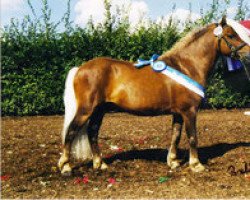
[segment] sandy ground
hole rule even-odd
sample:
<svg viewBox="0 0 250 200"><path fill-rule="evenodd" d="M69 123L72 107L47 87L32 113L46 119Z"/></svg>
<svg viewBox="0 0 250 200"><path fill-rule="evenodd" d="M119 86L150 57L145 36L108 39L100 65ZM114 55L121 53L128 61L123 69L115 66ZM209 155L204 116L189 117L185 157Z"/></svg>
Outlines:
<svg viewBox="0 0 250 200"><path fill-rule="evenodd" d="M1 198L8 198L137 198L250 198L250 173L245 172L250 170L250 116L243 115L245 110L228 110L212 111L201 111L198 116L199 150L201 160L207 168L206 172L198 173L192 173L188 167L188 146L185 132L182 136L180 147L180 157L183 161L181 168L173 172L167 167L166 158L171 138L171 116L141 117L120 113L111 113L106 115L101 128L99 141L103 156L109 165L109 170L104 172L92 170L92 163L87 163L76 169L71 177L62 177L57 168L57 162L60 156L61 141L60 136L63 120L62 116L11 117L2 117L1 155Z"/></svg>

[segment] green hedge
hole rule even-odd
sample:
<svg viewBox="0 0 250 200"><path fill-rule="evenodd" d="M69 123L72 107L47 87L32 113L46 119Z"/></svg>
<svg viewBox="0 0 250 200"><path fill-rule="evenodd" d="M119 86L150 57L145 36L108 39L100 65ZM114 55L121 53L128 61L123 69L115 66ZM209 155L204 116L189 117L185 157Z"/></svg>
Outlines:
<svg viewBox="0 0 250 200"><path fill-rule="evenodd" d="M64 112L62 97L64 88L65 77L70 68L80 65L81 63L98 56L109 56L115 58L133 61L140 57L145 58L149 58L152 54L156 53L160 54L170 48L186 32L197 24L187 24L186 31L180 34L177 30L176 24L172 23L165 27L154 23L149 24L147 28L140 26L133 33L129 32L129 25L126 15L117 13L117 16L126 16L119 18L110 16L108 1L106 4L106 22L102 25L94 26L91 20L86 28L73 27L69 21L69 11L65 14L60 22L66 26L65 31L58 33L57 31L59 23L51 22L50 17L51 12L47 5L47 1L43 0L44 4L42 20L33 20L28 16L24 18L21 22L13 20L8 27L5 28L1 37L2 53L2 99L1 103L2 115L22 115L59 114ZM207 102L209 107L241 107L247 105L250 101L250 97L249 93L238 93L229 88L223 80L223 74L221 70L217 70L210 82L207 92ZM209 12L199 24L205 24L212 20Z"/></svg>
<svg viewBox="0 0 250 200"><path fill-rule="evenodd" d="M59 114L64 111L62 98L64 87L65 77L70 68L74 66L79 66L81 63L98 56L109 56L115 58L127 60L135 60L140 57L148 58L154 53L161 53L171 47L180 37L175 26L170 26L163 28L153 23L150 29L142 28L131 34L128 30L128 25L124 24L117 25L110 30L105 26L101 26L92 29L90 28L86 29L76 28L62 33L58 33L51 27L47 28L49 32L45 30L39 30L37 26L30 23L27 18L20 31L19 24L14 23L3 33L2 40L2 101L1 103L3 115L25 115L48 114Z"/></svg>

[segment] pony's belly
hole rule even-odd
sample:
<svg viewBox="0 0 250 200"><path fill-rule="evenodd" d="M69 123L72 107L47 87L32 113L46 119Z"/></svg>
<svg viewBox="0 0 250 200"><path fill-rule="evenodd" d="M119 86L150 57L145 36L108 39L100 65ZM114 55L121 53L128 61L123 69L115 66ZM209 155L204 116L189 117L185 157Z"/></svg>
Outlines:
<svg viewBox="0 0 250 200"><path fill-rule="evenodd" d="M122 108L126 110L127 110L144 113L158 113L165 112L170 110L170 103L168 102L158 101L149 99L137 100L136 99L133 101L124 100L117 103L115 104Z"/></svg>
<svg viewBox="0 0 250 200"><path fill-rule="evenodd" d="M124 109L133 111L146 112L154 112L168 111L170 108L170 99L166 88L158 87L160 88L152 87L147 87L147 84L144 84L143 87L132 87L131 88L129 84L125 85L121 85L114 90L110 96L109 102L111 102Z"/></svg>

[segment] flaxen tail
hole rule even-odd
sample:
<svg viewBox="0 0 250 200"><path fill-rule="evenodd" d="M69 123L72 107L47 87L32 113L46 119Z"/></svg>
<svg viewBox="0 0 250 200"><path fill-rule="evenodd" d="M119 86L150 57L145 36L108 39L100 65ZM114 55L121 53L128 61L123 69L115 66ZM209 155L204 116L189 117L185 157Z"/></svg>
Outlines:
<svg viewBox="0 0 250 200"><path fill-rule="evenodd" d="M77 104L74 87L74 79L77 72L79 68L75 67L69 71L69 72L66 79L64 97L65 113L64 124L62 134L62 143L65 144L65 139L67 133L68 135L70 125L73 121L76 115L78 109ZM73 141L71 146L71 153L75 158L84 160L90 158L92 158L92 154L86 129L88 127L87 126L86 122L78 133L76 133L76 136Z"/></svg>

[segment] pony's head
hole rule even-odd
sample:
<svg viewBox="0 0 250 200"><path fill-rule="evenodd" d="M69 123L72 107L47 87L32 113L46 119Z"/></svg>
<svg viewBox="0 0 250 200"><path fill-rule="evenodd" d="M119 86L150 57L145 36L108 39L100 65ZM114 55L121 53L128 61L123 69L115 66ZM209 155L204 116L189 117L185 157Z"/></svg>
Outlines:
<svg viewBox="0 0 250 200"><path fill-rule="evenodd" d="M214 29L214 33L215 35L218 39L218 50L221 54L232 57L237 58L247 57L250 58L250 38L247 29L239 23L231 19L229 19L225 17L223 17L220 23L216 24L216 28Z"/></svg>

